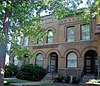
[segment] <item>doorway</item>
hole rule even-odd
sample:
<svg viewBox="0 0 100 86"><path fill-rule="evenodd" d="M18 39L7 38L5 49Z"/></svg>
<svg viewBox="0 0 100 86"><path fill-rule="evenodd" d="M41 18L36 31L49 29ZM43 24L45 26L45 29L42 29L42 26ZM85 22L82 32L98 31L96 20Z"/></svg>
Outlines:
<svg viewBox="0 0 100 86"><path fill-rule="evenodd" d="M97 70L96 67L97 53L97 52L93 50L90 50L86 52L85 55L84 68L84 72L87 73L94 74L96 71Z"/></svg>
<svg viewBox="0 0 100 86"><path fill-rule="evenodd" d="M49 68L49 72L57 72L58 70L58 57L57 53L54 52L50 54L50 62L49 60L50 63Z"/></svg>

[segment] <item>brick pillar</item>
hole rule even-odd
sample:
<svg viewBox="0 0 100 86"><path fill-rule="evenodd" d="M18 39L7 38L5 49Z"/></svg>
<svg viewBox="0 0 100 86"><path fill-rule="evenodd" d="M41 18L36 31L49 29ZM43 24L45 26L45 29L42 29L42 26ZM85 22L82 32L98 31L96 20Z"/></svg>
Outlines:
<svg viewBox="0 0 100 86"><path fill-rule="evenodd" d="M100 16L96 16L96 33L95 33L97 36L98 48L98 59L99 57L98 61L98 65L100 65L100 60L99 61L100 57ZM98 76L100 79L100 66L98 68Z"/></svg>

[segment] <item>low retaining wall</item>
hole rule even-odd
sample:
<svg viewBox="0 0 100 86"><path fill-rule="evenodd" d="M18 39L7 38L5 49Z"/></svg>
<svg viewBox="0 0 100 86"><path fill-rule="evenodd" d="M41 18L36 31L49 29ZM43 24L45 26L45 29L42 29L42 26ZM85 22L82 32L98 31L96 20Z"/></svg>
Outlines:
<svg viewBox="0 0 100 86"><path fill-rule="evenodd" d="M61 76L69 76L67 75L72 76L77 76L81 74L82 70L83 69L75 68L62 68L58 69L58 75Z"/></svg>

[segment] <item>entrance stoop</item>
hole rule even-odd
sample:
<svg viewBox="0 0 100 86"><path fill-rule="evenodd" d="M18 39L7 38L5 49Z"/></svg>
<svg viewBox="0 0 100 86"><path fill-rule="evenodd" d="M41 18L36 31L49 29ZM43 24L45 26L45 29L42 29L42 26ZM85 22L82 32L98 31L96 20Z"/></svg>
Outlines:
<svg viewBox="0 0 100 86"><path fill-rule="evenodd" d="M47 82L52 83L54 82L54 78L58 76L58 74L56 73L47 73L47 75L40 81L43 82L49 83Z"/></svg>
<svg viewBox="0 0 100 86"><path fill-rule="evenodd" d="M93 74L85 74L82 80L82 83L85 83L92 79L95 79L95 75Z"/></svg>

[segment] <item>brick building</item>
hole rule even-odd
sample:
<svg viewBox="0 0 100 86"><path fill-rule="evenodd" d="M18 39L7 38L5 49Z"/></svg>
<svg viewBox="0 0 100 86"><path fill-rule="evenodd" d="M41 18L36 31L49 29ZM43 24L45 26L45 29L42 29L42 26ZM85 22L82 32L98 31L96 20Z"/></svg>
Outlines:
<svg viewBox="0 0 100 86"><path fill-rule="evenodd" d="M85 72L83 73L90 73L95 74L97 71L97 67L98 63L97 62L98 48L97 35L95 35L96 24L96 20L94 19L91 20L89 24L83 23L82 22L79 18L80 17L66 17L66 18L62 20L58 20L54 19L50 16L44 16L44 22L40 25L48 30L48 36L44 38L43 42L39 42L37 39L37 44L33 45L35 44L28 43L28 47L29 47L32 53L35 53L37 58L35 59L31 59L29 63L36 64L37 64L47 69L48 72L57 72L60 76L60 74L65 75L77 75L83 71ZM19 62L19 64L22 64L24 62ZM26 45L27 47L27 44Z"/></svg>

